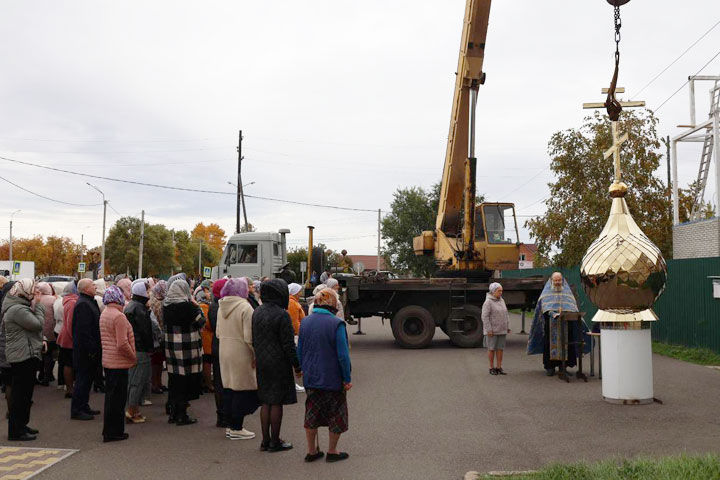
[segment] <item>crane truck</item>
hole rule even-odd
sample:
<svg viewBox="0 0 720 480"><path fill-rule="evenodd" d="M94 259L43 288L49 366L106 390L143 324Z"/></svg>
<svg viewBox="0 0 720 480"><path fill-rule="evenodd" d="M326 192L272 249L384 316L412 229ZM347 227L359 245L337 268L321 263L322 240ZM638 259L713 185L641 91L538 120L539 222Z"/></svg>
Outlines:
<svg viewBox="0 0 720 480"><path fill-rule="evenodd" d="M513 203L476 203L475 113L479 87L485 83L486 76L483 65L491 0L467 0L466 4L450 125L435 230L423 232L412 240L415 254L433 256L439 269L436 279L392 279L379 275L368 276L336 275L343 288L346 319L377 316L389 320L396 343L406 348L425 348L431 343L437 327L446 333L455 345L461 347L477 347L481 345L483 334L481 311L494 272L518 267L520 245ZM503 279L504 300L509 308L532 309L545 283L541 278Z"/></svg>

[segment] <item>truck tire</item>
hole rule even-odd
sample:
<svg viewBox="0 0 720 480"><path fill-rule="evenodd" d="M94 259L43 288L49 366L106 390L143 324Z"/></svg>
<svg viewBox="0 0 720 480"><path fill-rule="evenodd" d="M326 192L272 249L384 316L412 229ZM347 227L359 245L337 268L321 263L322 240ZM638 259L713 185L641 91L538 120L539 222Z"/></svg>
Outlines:
<svg viewBox="0 0 720 480"><path fill-rule="evenodd" d="M415 349L426 348L431 342L435 332L436 324L431 314L426 308L416 305L410 305L402 308L395 314L391 322L392 333L397 343L404 348Z"/></svg>
<svg viewBox="0 0 720 480"><path fill-rule="evenodd" d="M469 304L465 304L462 308L453 312L448 318L446 324L446 331L452 342L457 346L463 348L476 348L482 345L483 336L482 311L479 307Z"/></svg>

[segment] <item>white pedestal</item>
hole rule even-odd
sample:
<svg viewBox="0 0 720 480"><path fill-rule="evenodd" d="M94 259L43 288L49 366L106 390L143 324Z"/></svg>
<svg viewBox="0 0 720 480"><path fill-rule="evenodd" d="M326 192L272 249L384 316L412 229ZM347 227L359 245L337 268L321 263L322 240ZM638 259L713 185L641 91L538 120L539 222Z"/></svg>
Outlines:
<svg viewBox="0 0 720 480"><path fill-rule="evenodd" d="M623 330L619 329L601 329L602 363L602 391L604 400L612 403L629 404L645 404L653 402L653 381L651 335L650 329Z"/></svg>

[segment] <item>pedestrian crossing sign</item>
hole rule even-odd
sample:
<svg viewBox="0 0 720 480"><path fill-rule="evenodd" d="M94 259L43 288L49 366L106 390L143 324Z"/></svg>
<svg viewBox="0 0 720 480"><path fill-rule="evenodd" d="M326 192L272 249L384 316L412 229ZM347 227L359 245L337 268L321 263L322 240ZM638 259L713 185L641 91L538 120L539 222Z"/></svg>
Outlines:
<svg viewBox="0 0 720 480"><path fill-rule="evenodd" d="M78 272L81 273L85 273L86 271L86 263L84 262L79 262L78 265Z"/></svg>
<svg viewBox="0 0 720 480"><path fill-rule="evenodd" d="M20 261L17 261L13 262L13 275L19 275L20 273L21 267L21 263Z"/></svg>
<svg viewBox="0 0 720 480"><path fill-rule="evenodd" d="M203 277L206 278L210 278L211 276L211 267L204 267L203 270Z"/></svg>

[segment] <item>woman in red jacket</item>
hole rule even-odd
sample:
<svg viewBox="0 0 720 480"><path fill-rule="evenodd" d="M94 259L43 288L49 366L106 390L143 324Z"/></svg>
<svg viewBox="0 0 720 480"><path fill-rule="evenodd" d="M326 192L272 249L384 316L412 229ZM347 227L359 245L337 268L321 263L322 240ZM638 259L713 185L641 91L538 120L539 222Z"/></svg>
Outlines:
<svg viewBox="0 0 720 480"><path fill-rule="evenodd" d="M128 438L129 434L124 432L125 418L125 405L127 397L128 381L128 369L136 365L136 354L133 330L123 311L125 300L123 293L117 286L110 286L103 295L103 303L107 306L99 318L102 347L102 363L105 370L106 383L103 436L104 442L120 441Z"/></svg>

